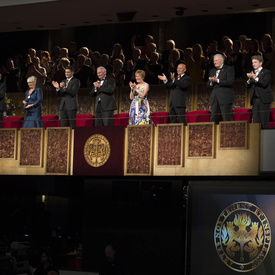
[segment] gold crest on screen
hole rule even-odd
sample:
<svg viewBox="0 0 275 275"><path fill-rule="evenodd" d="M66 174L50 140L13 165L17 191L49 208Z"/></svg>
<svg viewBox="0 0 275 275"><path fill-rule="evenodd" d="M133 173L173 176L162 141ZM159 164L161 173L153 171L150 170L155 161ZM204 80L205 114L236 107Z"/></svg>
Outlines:
<svg viewBox="0 0 275 275"><path fill-rule="evenodd" d="M217 220L214 232L214 241L217 253L223 263L233 270L239 272L248 272L257 268L261 265L268 253L271 245L271 228L268 220L264 212L254 204L242 201L241 202L237 202L229 206L223 210Z"/></svg>
<svg viewBox="0 0 275 275"><path fill-rule="evenodd" d="M110 156L111 152L111 149L110 144L106 137L100 134L96 134L91 136L87 139L87 140L84 146L84 156L86 161L90 166L95 167L100 167L104 165L108 160Z"/></svg>

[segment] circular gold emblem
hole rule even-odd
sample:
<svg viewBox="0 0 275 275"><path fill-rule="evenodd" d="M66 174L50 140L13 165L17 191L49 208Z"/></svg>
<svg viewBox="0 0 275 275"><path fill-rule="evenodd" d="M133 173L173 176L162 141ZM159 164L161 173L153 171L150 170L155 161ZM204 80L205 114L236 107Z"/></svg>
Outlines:
<svg viewBox="0 0 275 275"><path fill-rule="evenodd" d="M216 250L221 260L231 269L238 272L248 272L257 268L263 262L269 251L271 244L271 228L268 219L261 209L252 203L240 201L233 204L224 209L217 220L214 233L214 239Z"/></svg>
<svg viewBox="0 0 275 275"><path fill-rule="evenodd" d="M98 134L97 134L90 136L87 140L84 147L84 156L87 163L93 167L98 167L102 166L107 162L109 158L111 153L111 149L110 144L106 137L102 135Z"/></svg>

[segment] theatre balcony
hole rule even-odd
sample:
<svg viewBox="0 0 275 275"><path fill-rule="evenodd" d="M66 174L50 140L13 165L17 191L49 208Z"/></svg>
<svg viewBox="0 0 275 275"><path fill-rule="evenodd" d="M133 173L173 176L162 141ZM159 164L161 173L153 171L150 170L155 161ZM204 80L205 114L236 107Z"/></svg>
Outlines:
<svg viewBox="0 0 275 275"><path fill-rule="evenodd" d="M270 119L270 129L262 130L259 124L252 123L251 105L249 106L249 94L244 81L235 81L234 88L236 99L233 108L232 121L228 122L222 121L217 125L210 121L210 111L209 102L210 92L205 83L194 85L188 90L186 115L187 127L179 123L173 124L169 123L168 106L169 91L162 85L151 86L148 98L150 104L152 125L136 126L128 126L130 101L128 87L121 87L117 88L115 95L118 106L114 116L114 126L104 127L94 127L94 100L89 94L91 89L80 89L78 97L78 110L76 128L60 127L59 112L58 108L60 101L54 90L50 90L44 95L42 116L44 128L21 128L24 119L20 105L18 103L15 116L4 118L3 127L0 131L0 175L36 175L135 176L230 176L234 175L247 176L256 176L263 172L275 172L271 160L274 153L274 141L275 108L271 108ZM23 94L8 94L16 102L22 102Z"/></svg>

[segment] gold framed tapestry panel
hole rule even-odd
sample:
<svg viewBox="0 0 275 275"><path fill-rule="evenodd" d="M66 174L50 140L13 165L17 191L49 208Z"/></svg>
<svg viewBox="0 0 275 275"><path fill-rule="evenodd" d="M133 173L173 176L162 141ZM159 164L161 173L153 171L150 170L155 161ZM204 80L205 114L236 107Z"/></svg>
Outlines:
<svg viewBox="0 0 275 275"><path fill-rule="evenodd" d="M188 145L188 158L214 158L214 145L215 126L214 122L209 122L211 123L192 123L188 124L187 128L188 132L188 139L187 137Z"/></svg>
<svg viewBox="0 0 275 275"><path fill-rule="evenodd" d="M219 126L220 136L219 149L248 149L248 122L246 121L240 121L236 122L233 121L229 122L220 122Z"/></svg>
<svg viewBox="0 0 275 275"><path fill-rule="evenodd" d="M157 156L156 163L157 167L170 166L178 166L183 167L184 138L184 128L183 124L169 124L165 125L160 125L156 128L157 134Z"/></svg>
<svg viewBox="0 0 275 275"><path fill-rule="evenodd" d="M46 157L45 162L46 170L46 174L67 175L69 174L70 160L71 136L70 137L71 131L71 127L53 127L51 128L47 128L46 133Z"/></svg>
<svg viewBox="0 0 275 275"><path fill-rule="evenodd" d="M10 128L12 129L0 129L0 159L16 159L17 139L17 131L19 131L15 128Z"/></svg>
<svg viewBox="0 0 275 275"><path fill-rule="evenodd" d="M19 166L36 167L42 167L42 160L44 129L45 128L21 128L20 131L19 162Z"/></svg>
<svg viewBox="0 0 275 275"><path fill-rule="evenodd" d="M126 130L126 141L125 174L128 175L152 175L152 166L153 144L153 126L149 125L139 126L134 125L132 126L128 126Z"/></svg>

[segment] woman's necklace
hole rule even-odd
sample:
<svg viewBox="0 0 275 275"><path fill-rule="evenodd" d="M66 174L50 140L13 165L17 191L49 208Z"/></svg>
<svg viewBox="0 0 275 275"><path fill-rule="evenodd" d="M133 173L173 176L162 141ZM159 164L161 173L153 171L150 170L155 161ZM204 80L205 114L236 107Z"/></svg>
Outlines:
<svg viewBox="0 0 275 275"><path fill-rule="evenodd" d="M28 98L29 100L31 93L32 95L33 89L30 89L28 93L29 95L28 94Z"/></svg>

